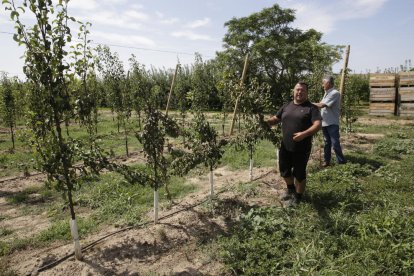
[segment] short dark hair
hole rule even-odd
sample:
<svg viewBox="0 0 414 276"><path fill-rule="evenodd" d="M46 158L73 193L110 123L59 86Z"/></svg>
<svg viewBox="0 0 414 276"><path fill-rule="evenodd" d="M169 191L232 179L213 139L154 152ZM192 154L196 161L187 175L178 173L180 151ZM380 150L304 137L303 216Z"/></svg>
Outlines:
<svg viewBox="0 0 414 276"><path fill-rule="evenodd" d="M308 91L308 84L304 81L298 81L297 84L304 86L305 86L307 91Z"/></svg>
<svg viewBox="0 0 414 276"><path fill-rule="evenodd" d="M323 80L326 80L326 82L330 83L333 87L334 83L334 77L331 75L328 75L324 76Z"/></svg>

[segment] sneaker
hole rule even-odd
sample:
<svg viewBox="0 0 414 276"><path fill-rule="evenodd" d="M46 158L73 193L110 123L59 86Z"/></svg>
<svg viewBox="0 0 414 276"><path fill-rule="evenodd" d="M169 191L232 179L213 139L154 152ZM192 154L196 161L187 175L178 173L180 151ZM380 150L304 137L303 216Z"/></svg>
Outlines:
<svg viewBox="0 0 414 276"><path fill-rule="evenodd" d="M323 168L329 167L330 165L330 163L324 162L323 162L321 166Z"/></svg>
<svg viewBox="0 0 414 276"><path fill-rule="evenodd" d="M294 197L292 197L292 198L286 201L285 200L284 207L287 208L293 208L297 206L300 202L300 200L298 198Z"/></svg>
<svg viewBox="0 0 414 276"><path fill-rule="evenodd" d="M280 200L284 201L289 200L293 198L295 194L295 191L289 189L285 190L282 194L281 192L280 199Z"/></svg>

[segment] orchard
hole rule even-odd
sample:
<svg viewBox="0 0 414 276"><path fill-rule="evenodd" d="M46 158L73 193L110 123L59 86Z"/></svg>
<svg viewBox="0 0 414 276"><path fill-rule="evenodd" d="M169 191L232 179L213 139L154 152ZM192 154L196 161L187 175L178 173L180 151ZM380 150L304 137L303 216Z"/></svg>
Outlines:
<svg viewBox="0 0 414 276"><path fill-rule="evenodd" d="M355 75L345 66L338 78L343 82L342 95L341 137L348 164L324 169L320 167L323 149L321 133L315 134L308 172L308 186L303 203L295 208L286 208L278 198L285 185L278 171L277 150L281 142L280 126L271 127L265 122L285 103L291 100L293 87L300 79L308 82L310 100L316 103L322 96L321 80L342 57L345 47L321 43L322 34L314 30L303 31L292 27L295 17L294 12L276 5L248 16L228 20L222 50L213 59L205 60L197 52L192 65L177 64L175 69L147 68L132 54L127 66L107 44L93 47L89 37L94 28L90 23L78 21L69 14L70 1L25 1L19 6L14 0L4 0L2 5L15 25L14 41L24 49L24 80L2 74L0 87L0 275L37 274L51 275L174 274L207 275L365 274L408 275L414 273L414 203L411 191L414 162L414 122L409 118L389 116L378 117L367 114L369 99L369 75ZM24 14L34 15L34 22L26 23Z"/></svg>

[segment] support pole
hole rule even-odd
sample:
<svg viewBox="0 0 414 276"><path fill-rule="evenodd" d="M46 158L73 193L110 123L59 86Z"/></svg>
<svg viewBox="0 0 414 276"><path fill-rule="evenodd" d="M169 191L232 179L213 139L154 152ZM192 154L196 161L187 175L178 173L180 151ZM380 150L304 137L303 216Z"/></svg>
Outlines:
<svg viewBox="0 0 414 276"><path fill-rule="evenodd" d="M238 104L241 97L243 93L243 91L241 91L236 100L235 106L233 114L233 117L230 130L230 134L228 135L232 135L233 133L234 126L236 117L237 116ZM249 55L250 54L246 54L244 66L241 80L241 84L243 84L244 83L247 76L248 65Z"/></svg>
<svg viewBox="0 0 414 276"><path fill-rule="evenodd" d="M176 66L175 72L173 77L170 89L168 98L167 103L165 115L168 116L168 112L171 96L175 85L175 81L176 79L177 73L179 69L180 64L178 63Z"/></svg>
<svg viewBox="0 0 414 276"><path fill-rule="evenodd" d="M347 45L345 53L345 58L344 65L342 71L341 81L340 86L340 92L342 97L344 96L345 92L345 84L346 72L348 67L348 63L350 51L350 45Z"/></svg>

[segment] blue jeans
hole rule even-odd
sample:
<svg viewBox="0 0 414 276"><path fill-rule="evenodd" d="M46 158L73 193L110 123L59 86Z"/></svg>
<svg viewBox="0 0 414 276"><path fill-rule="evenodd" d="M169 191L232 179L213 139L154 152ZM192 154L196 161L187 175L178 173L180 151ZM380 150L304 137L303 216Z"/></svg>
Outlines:
<svg viewBox="0 0 414 276"><path fill-rule="evenodd" d="M340 141L339 126L337 125L328 125L330 126L322 127L322 128L324 140L324 159L325 163L329 164L331 160L331 151L332 147L333 147L336 157L338 165L339 164L345 164L346 160L342 152Z"/></svg>

